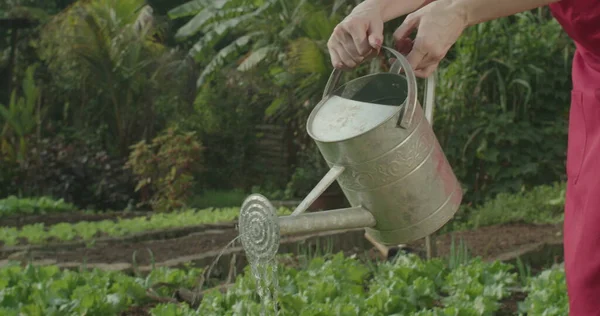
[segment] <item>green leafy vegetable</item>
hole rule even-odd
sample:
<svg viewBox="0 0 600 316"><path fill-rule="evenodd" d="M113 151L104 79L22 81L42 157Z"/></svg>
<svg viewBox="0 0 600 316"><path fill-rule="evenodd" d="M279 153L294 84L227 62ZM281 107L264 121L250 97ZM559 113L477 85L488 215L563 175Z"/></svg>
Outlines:
<svg viewBox="0 0 600 316"><path fill-rule="evenodd" d="M280 316L322 316L331 315L354 316L362 315L465 316L497 315L502 301L511 295L510 289L516 285L516 276L511 265L499 262L485 262L477 258L452 269L440 259L425 261L411 255L397 257L395 261L369 265L340 253L329 257L316 257L301 267L292 267L279 263L277 300ZM197 290L202 274L202 269L171 269L162 267L154 270L144 277L133 277L120 272L95 270L61 271L55 266L42 267L11 265L0 269L0 314L8 315L117 315L134 306L144 306L154 316L181 316L204 315L251 316L260 315L261 305L257 291L257 285L248 268L226 292L204 289L202 301L197 308L183 303L161 303L151 309L152 298L146 294L151 287L157 296L174 297L173 292L176 287ZM568 309L563 267L554 267L529 280L526 289L528 296L519 306L519 312L529 315L566 315ZM173 286L156 287L159 283Z"/></svg>
<svg viewBox="0 0 600 316"><path fill-rule="evenodd" d="M528 315L540 315L549 316L568 315L568 298L567 294L565 274L563 266L556 266L552 268L542 272L538 276L531 278L527 288L528 295L524 302L519 305L519 310Z"/></svg>
<svg viewBox="0 0 600 316"><path fill-rule="evenodd" d="M194 283L202 273L202 269L190 269L186 271L177 269L156 269L144 278L132 277L119 272L95 270L78 272L69 270L61 271L55 266L39 267L30 265L23 267L14 265L0 269L0 312L4 315L42 315L46 316L81 315L117 315L132 305L143 304L150 301L146 294L147 289L160 282L166 282L181 287L192 287Z"/></svg>
<svg viewBox="0 0 600 316"><path fill-rule="evenodd" d="M0 200L0 217L15 215L37 215L53 213L68 212L78 210L73 204L65 202L63 199L55 200L49 197L29 198L18 198L14 196L10 196Z"/></svg>
<svg viewBox="0 0 600 316"><path fill-rule="evenodd" d="M47 227L42 223L26 225L19 229L12 227L0 227L0 241L7 245L14 245L18 243L19 238L24 238L29 244L43 244L52 239L57 239L62 241L81 240L87 241L103 235L114 237L125 236L146 231L170 228L191 226L205 224L211 224L223 222L230 222L236 219L239 214L239 208L224 208L220 209L209 209L197 210L193 209L169 213L157 213L148 218L144 216L128 219L119 219L115 221L107 220L92 222L83 221L75 224L61 223ZM278 211L280 215L289 214L289 210L281 207Z"/></svg>

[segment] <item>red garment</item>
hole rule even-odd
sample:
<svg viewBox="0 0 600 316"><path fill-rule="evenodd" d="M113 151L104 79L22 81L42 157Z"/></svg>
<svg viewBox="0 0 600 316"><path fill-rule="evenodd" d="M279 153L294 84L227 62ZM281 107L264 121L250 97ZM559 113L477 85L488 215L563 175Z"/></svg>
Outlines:
<svg viewBox="0 0 600 316"><path fill-rule="evenodd" d="M570 316L600 316L600 2L596 0L563 0L549 5L553 15L562 26L567 34L574 40L576 47L572 68L572 78L573 86L569 122L567 160L567 186L564 229L564 242L565 264L570 311Z"/></svg>

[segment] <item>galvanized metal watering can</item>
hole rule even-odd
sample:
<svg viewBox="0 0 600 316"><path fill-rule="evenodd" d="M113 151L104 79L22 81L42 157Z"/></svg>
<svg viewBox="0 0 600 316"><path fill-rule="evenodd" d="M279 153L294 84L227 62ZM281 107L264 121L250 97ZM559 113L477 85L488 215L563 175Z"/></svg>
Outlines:
<svg viewBox="0 0 600 316"><path fill-rule="evenodd" d="M431 127L434 99L434 80L432 75L426 80L425 114L417 99L417 81L414 73L405 57L391 48L383 47L396 57L396 61L392 66L390 72L373 74L358 78L336 88L341 76L341 71L334 70L327 84L321 101L314 109L307 120L307 130L331 169L290 215L278 217L272 204L263 195L253 194L244 201L239 215L239 227L242 244L250 260L265 261L272 259L278 251L280 235L287 235L344 229L365 228L374 239L385 245L407 243L424 237L438 230L454 216L462 200L462 190L445 156ZM350 208L303 213L336 179L350 203ZM402 68L405 75L400 74Z"/></svg>

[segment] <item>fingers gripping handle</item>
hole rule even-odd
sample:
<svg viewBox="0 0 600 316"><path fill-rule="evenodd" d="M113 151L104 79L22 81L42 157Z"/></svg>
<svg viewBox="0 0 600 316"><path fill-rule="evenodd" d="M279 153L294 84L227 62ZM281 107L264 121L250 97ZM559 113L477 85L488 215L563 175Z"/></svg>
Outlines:
<svg viewBox="0 0 600 316"><path fill-rule="evenodd" d="M407 97L406 102L398 121L397 126L403 128L408 128L412 122L417 104L417 86L416 77L413 70L408 61L404 56L395 50L386 46L382 46L382 48L387 50L396 57L396 61L393 65L390 72L399 74L402 68L403 69L407 79ZM426 117L428 112L430 116L431 116L433 108L434 91L435 83L434 83L433 75L428 77L426 83L426 97L425 101ZM324 89L323 98L325 98L331 94L338 84L343 70L338 69L334 69ZM427 118L431 123L431 117L428 116Z"/></svg>

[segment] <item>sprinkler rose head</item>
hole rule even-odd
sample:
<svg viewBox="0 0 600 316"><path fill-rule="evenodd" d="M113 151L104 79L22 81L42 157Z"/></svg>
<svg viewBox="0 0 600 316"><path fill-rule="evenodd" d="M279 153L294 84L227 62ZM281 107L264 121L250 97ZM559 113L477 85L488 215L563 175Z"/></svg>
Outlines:
<svg viewBox="0 0 600 316"><path fill-rule="evenodd" d="M271 204L267 198L259 194L251 194L244 202L241 208L238 222L242 245L249 260L260 263L264 262L268 262L274 259L278 251L280 240L280 232L279 221L275 207Z"/></svg>

